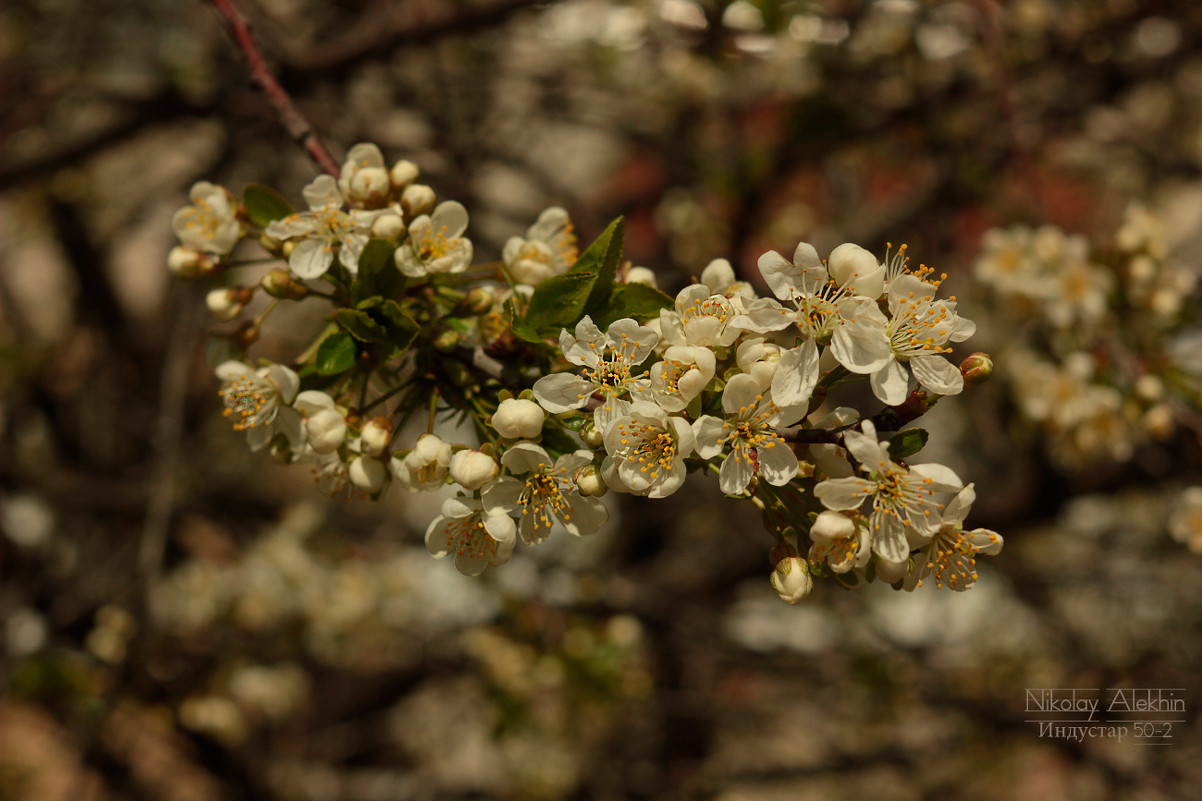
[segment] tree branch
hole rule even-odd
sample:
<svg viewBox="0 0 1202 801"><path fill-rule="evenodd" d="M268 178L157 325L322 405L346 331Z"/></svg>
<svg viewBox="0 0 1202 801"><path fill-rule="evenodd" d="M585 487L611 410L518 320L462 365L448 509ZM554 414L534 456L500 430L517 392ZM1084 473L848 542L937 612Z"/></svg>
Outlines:
<svg viewBox="0 0 1202 801"><path fill-rule="evenodd" d="M286 130L322 171L336 177L340 174L340 168L305 117L298 110L290 97L270 71L262 54L254 40L247 22L231 0L209 0L225 20L231 36L246 60L253 81L268 97Z"/></svg>

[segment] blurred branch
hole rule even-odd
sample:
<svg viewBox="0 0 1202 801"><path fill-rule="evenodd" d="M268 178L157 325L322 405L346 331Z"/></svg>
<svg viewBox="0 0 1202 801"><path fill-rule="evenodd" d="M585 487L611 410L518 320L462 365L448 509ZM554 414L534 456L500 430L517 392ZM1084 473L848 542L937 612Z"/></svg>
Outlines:
<svg viewBox="0 0 1202 801"><path fill-rule="evenodd" d="M324 77L336 76L363 63L387 57L404 44L430 44L432 40L449 35L461 35L496 26L512 14L529 7L553 5L555 0L499 0L493 3L465 8L450 3L422 4L407 4L405 8L417 8L402 24L389 21L395 6L386 2L376 5L361 17L348 33L332 42L316 46L311 43L281 43L289 70L298 73L319 73ZM430 14L426 9L438 9Z"/></svg>
<svg viewBox="0 0 1202 801"><path fill-rule="evenodd" d="M209 0L225 20L231 36L246 60L253 81L267 96L288 133L302 148L322 171L336 177L340 174L339 166L307 120L298 110L289 95L271 73L262 54L254 40L246 20L230 0Z"/></svg>
<svg viewBox="0 0 1202 801"><path fill-rule="evenodd" d="M182 116L193 114L206 114L214 111L214 105L191 102L172 91L166 91L154 97L139 103L127 118L80 140L26 161L4 165L0 170L0 190L30 179L41 178L89 157L108 146L119 143L143 130L149 124L166 121Z"/></svg>

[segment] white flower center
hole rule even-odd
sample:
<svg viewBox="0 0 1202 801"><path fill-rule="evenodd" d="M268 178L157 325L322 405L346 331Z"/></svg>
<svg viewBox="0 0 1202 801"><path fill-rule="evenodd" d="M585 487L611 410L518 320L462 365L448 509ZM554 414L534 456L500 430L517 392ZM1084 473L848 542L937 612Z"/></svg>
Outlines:
<svg viewBox="0 0 1202 801"><path fill-rule="evenodd" d="M257 375L243 374L219 392L226 407L223 411L224 416L236 418L233 426L234 430L239 431L270 423L275 419L278 408L278 392L272 383Z"/></svg>

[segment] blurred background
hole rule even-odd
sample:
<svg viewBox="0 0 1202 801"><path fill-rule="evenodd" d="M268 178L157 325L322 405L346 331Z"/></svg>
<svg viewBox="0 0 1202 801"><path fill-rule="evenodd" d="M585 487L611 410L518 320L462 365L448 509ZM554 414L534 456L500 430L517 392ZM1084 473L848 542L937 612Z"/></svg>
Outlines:
<svg viewBox="0 0 1202 801"><path fill-rule="evenodd" d="M1202 255L1202 6L1187 0L870 1L866 0L469 0L239 1L278 75L338 159L359 140L416 163L440 196L465 203L479 259L493 258L549 204L568 208L585 242L625 214L628 256L672 294L719 256L754 283L760 253L853 241L883 256L888 241L941 272L998 368L991 381L933 409L924 460L946 463L978 488L970 525L996 529L1007 542L970 592L845 590L825 581L797 608L783 604L768 584L770 543L750 506L724 499L704 476L662 502L610 495L611 524L584 541L561 534L475 580L428 556L421 537L438 501L394 491L380 504L328 500L305 471L250 452L224 419L204 347L209 332L228 330L204 310L204 288L170 277L171 216L195 181L272 184L295 202L315 171L250 82L217 14L201 0L6 0L0 14L0 800L739 799L1185 799L1202 787L1202 672L1202 411L1202 312L1195 287ZM1026 691L1045 688L1171 688L1184 702L1167 739L1042 737ZM289 359L315 331L300 317L259 345L259 354Z"/></svg>

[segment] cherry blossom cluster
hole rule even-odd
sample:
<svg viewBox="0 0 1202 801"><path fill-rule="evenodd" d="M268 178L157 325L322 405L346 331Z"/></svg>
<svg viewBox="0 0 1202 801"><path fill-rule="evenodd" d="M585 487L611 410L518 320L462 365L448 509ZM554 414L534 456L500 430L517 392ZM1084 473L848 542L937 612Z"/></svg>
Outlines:
<svg viewBox="0 0 1202 801"><path fill-rule="evenodd" d="M581 537L608 522L607 491L661 499L680 491L690 473L713 473L721 493L755 504L773 541L771 583L786 602L798 603L822 576L848 586L880 579L909 590L926 583L963 591L977 579L976 556L997 554L1003 541L994 531L964 528L976 491L945 465L907 463L926 441L926 431L905 427L938 400L988 376L993 364L983 353L953 362L953 347L973 336L975 324L959 314L955 297L938 297L943 277L890 247L883 262L857 244L839 245L824 261L809 243L798 244L790 259L770 251L757 264L769 294L761 296L723 259L716 259L673 298L654 288L654 274L621 262L620 220L582 252L567 211L549 208L522 235L510 238L496 262L475 264L465 207L438 199L409 161L388 165L376 145L352 147L339 177L320 176L303 191L308 210L296 211L272 189L249 187L241 199L219 186L201 182L172 222L180 241L167 262L182 277L210 276L224 283L209 294L209 306L222 321L239 320L262 292L266 306L221 338L213 361L225 413L253 450L268 449L280 462L309 464L323 491L378 498L389 488L446 495L426 534L427 549L471 576L508 561L517 546L534 547L559 529ZM245 354L278 304L312 299L330 304L325 330L289 364L253 361ZM832 403L830 392L858 382L873 414ZM235 247L255 234L268 259L234 261ZM255 284L237 285L233 278L262 261L279 262Z"/></svg>
<svg viewBox="0 0 1202 801"><path fill-rule="evenodd" d="M1198 430L1197 411L1202 395L1202 362L1196 355L1201 344L1194 307L1197 273L1183 258L1182 244L1162 216L1141 205L1131 205L1107 246L1093 248L1083 235L1069 235L1051 225L1033 229L1023 225L986 231L975 275L1003 301L992 324L1007 333L998 343L1008 367L1006 373L1018 410L1042 430L1054 460L1068 469L1093 464L1099 458L1116 464L1130 460L1144 443L1170 440L1184 425Z"/></svg>

